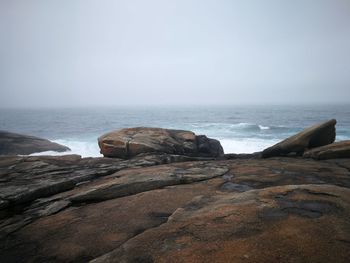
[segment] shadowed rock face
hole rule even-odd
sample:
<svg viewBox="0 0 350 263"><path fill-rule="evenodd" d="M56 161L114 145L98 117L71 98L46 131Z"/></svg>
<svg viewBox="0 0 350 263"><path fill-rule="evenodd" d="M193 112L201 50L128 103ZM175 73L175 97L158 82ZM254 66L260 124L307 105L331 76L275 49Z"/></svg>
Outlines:
<svg viewBox="0 0 350 263"><path fill-rule="evenodd" d="M39 152L51 151L62 152L70 150L68 147L52 142L48 140L32 136L17 134L4 131L0 131L0 155L26 155L34 153Z"/></svg>
<svg viewBox="0 0 350 263"><path fill-rule="evenodd" d="M327 159L346 158L350 158L350 141L348 140L346 141L342 141L333 143L325 146L319 147L306 151L303 155L303 157L307 158L311 158L321 160Z"/></svg>
<svg viewBox="0 0 350 263"><path fill-rule="evenodd" d="M308 149L326 145L334 142L336 134L335 129L336 120L334 119L321 123L310 127L297 134L290 137L281 142L266 149L262 153L262 157L265 158L277 156L282 156L294 153L298 155L302 155L304 151Z"/></svg>
<svg viewBox="0 0 350 263"><path fill-rule="evenodd" d="M311 159L281 157L265 159L204 160L200 158L160 154L139 156L128 160L112 158L81 158L77 156L45 157L0 157L0 262L87 262L96 258L98 262L348 262L349 255L350 177L350 159L319 161Z"/></svg>
<svg viewBox="0 0 350 263"><path fill-rule="evenodd" d="M180 155L208 157L217 157L223 155L223 149L219 141L208 138L204 135L196 136L193 132L180 130L173 130L157 128L150 128L140 127L138 128L128 128L108 133L102 136L98 140L99 146L103 155L107 157L114 157L127 159L142 153L149 153L156 152Z"/></svg>

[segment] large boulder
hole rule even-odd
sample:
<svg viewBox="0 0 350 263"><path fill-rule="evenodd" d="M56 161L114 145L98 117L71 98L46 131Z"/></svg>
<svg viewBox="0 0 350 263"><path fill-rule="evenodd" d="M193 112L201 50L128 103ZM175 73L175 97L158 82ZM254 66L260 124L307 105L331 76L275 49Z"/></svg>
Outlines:
<svg viewBox="0 0 350 263"><path fill-rule="evenodd" d="M32 136L25 135L4 131L0 131L0 155L26 155L39 152L51 151L62 152L69 151L70 149L68 147L52 142L48 140Z"/></svg>
<svg viewBox="0 0 350 263"><path fill-rule="evenodd" d="M341 141L327 145L320 147L315 148L307 151L303 154L303 157L317 159L321 160L322 159L329 159L346 158L350 158L350 140L345 140L347 141Z"/></svg>
<svg viewBox="0 0 350 263"><path fill-rule="evenodd" d="M294 135L266 149L262 153L262 157L265 158L277 156L284 156L289 154L294 153L298 155L302 155L305 150L326 145L333 143L335 139L336 134L335 129L336 119L331 119L331 120L317 124L306 129L297 134Z"/></svg>
<svg viewBox="0 0 350 263"><path fill-rule="evenodd" d="M210 157L217 157L223 155L223 149L219 141L208 138L202 134L198 136L190 131L155 128L138 127L136 128L128 128L110 132L98 138L98 143L100 148L100 152L106 157L114 157L127 159L142 153L149 153L153 152L173 154L189 156Z"/></svg>

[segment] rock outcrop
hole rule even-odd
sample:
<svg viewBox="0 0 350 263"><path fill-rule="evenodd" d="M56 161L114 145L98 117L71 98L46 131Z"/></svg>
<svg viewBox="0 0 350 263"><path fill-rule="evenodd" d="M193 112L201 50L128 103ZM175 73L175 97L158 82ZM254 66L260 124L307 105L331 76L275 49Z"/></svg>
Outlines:
<svg viewBox="0 0 350 263"><path fill-rule="evenodd" d="M274 262L347 262L350 256L349 245L350 222L348 218L350 214L350 189L326 185L302 185L298 186L290 185L254 190L234 195L217 195L209 197L199 197L174 212L163 225L146 231L131 239L112 252L91 262L95 263L128 262Z"/></svg>
<svg viewBox="0 0 350 263"><path fill-rule="evenodd" d="M350 158L350 140L346 140L348 141L341 141L320 147L315 148L307 151L303 154L303 157L307 158L311 158L321 160L327 159L346 158Z"/></svg>
<svg viewBox="0 0 350 263"><path fill-rule="evenodd" d="M314 126L264 151L264 157L293 153L304 154L304 158L277 157L268 159L260 159L260 153L223 155L221 144L215 140L186 131L145 128L126 129L102 136L99 140L102 153L115 158L82 158L77 155L55 156L0 156L0 262L169 262L246 262L250 263L271 262L334 262L347 263L350 257L350 160L349 155L350 141L333 143L335 119L325 123Z"/></svg>
<svg viewBox="0 0 350 263"><path fill-rule="evenodd" d="M0 131L0 155L26 155L39 152L51 151L62 152L69 151L70 149L68 147L52 142L48 140L32 136L25 135L3 131Z"/></svg>
<svg viewBox="0 0 350 263"><path fill-rule="evenodd" d="M154 152L188 156L209 157L217 157L223 155L223 149L219 141L208 138L202 134L198 136L190 131L155 128L137 127L139 128L129 128L111 132L101 136L98 140L98 143L102 154L106 157L114 157L127 159L143 153L154 153Z"/></svg>
<svg viewBox="0 0 350 263"><path fill-rule="evenodd" d="M310 127L297 134L290 137L266 149L262 153L262 157L265 158L277 156L284 156L293 153L297 155L302 155L305 150L330 144L334 142L336 134L335 129L336 119L330 120Z"/></svg>
<svg viewBox="0 0 350 263"><path fill-rule="evenodd" d="M160 167L138 168L118 172L97 183L92 184L85 190L83 190L70 198L71 201L76 202L101 201L134 194L173 185L186 184L205 180L224 175L229 169L214 165L209 166L204 163L198 163L195 167L182 165L180 169L177 165L172 165ZM182 169L185 166L186 170Z"/></svg>
<svg viewBox="0 0 350 263"><path fill-rule="evenodd" d="M46 157L42 156L34 157L6 156L0 157L0 262L87 262L92 259L96 262L341 262L348 262L350 238L350 158L316 161L312 159L278 157L270 159L245 159L211 160L180 155L155 154L138 156L128 160L113 158L81 158L77 156Z"/></svg>

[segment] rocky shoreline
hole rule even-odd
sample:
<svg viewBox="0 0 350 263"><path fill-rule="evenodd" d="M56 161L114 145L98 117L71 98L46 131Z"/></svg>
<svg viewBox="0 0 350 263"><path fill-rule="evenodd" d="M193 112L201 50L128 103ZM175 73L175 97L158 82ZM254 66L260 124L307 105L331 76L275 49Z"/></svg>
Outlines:
<svg viewBox="0 0 350 263"><path fill-rule="evenodd" d="M233 262L348 262L350 255L350 168L349 145L347 141L334 143L335 133L335 119L312 127L280 143L261 153L241 155L231 154L224 155L220 144L207 137L202 137L190 132L147 128L119 131L99 138L102 154L106 149L108 157L113 151L113 158L82 158L78 155L56 156L0 156L0 262Z"/></svg>
<svg viewBox="0 0 350 263"><path fill-rule="evenodd" d="M39 137L25 135L11 132L3 131L0 130L0 155L26 155L39 152L53 151L58 152L63 152L71 150L67 146L61 145L50 141L46 139L38 138Z"/></svg>

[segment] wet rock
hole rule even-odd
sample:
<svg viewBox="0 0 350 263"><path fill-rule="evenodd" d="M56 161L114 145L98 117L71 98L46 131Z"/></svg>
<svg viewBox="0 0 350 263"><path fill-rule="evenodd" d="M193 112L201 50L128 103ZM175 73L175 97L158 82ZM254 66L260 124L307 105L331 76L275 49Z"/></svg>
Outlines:
<svg viewBox="0 0 350 263"><path fill-rule="evenodd" d="M254 152L256 153L246 154L238 154L232 153L224 154L223 158L226 159L256 159L261 158L261 152Z"/></svg>
<svg viewBox="0 0 350 263"><path fill-rule="evenodd" d="M217 157L223 155L223 149L219 141L208 138L203 135L198 136L189 131L154 128L139 127L137 128L129 128L111 132L101 136L98 140L99 146L103 155L107 157L114 157L127 159L143 153L154 153L154 152L180 155L206 157Z"/></svg>
<svg viewBox="0 0 350 263"><path fill-rule="evenodd" d="M50 141L49 140L36 137L3 131L0 131L0 155L26 155L39 152L52 151L63 152L71 150L67 147Z"/></svg>
<svg viewBox="0 0 350 263"><path fill-rule="evenodd" d="M231 177L227 176L226 182L230 182L235 184L244 185L257 189L273 186L283 185L304 184L332 184L345 187L350 187L350 159L342 159L323 161L321 162L310 159L297 158L275 157L276 158L264 159L240 160L231 160L226 162L227 166L230 170L227 175L231 174Z"/></svg>
<svg viewBox="0 0 350 263"><path fill-rule="evenodd" d="M290 137L266 149L262 153L262 157L265 158L277 156L285 156L292 153L299 155L302 155L304 151L308 149L326 145L333 143L335 139L335 129L336 119L330 120L310 127L297 134Z"/></svg>
<svg viewBox="0 0 350 263"><path fill-rule="evenodd" d="M311 158L321 160L329 159L346 158L350 158L350 140L346 140L348 141L341 141L330 144L320 147L314 148L305 152L302 156L306 158Z"/></svg>
<svg viewBox="0 0 350 263"><path fill-rule="evenodd" d="M252 189L252 188L246 185L242 184L238 184L230 182L227 182L223 184L220 189L224 191L231 191L242 192L247 191Z"/></svg>

